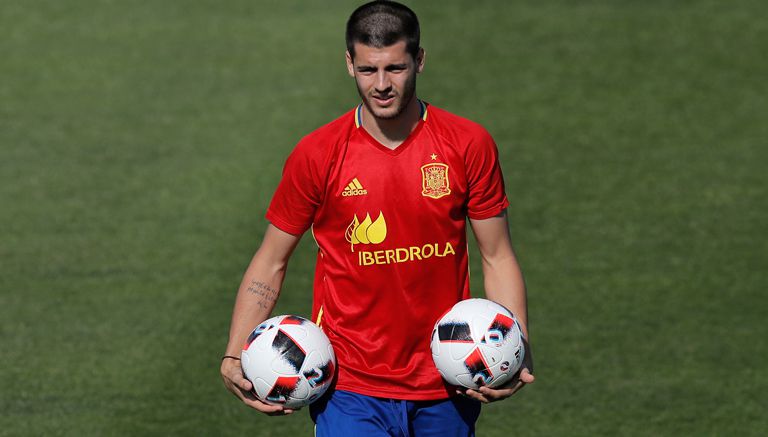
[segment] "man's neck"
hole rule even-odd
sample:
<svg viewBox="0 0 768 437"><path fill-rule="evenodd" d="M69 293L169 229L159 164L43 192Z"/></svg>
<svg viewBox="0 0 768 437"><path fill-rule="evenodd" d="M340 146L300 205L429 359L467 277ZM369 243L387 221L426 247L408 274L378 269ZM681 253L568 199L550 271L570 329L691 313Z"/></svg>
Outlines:
<svg viewBox="0 0 768 437"><path fill-rule="evenodd" d="M414 96L405 109L399 116L391 119L381 119L373 116L364 104L362 110L362 127L375 139L383 145L391 149L395 149L405 141L409 135L416 127L421 117L421 105L417 98Z"/></svg>

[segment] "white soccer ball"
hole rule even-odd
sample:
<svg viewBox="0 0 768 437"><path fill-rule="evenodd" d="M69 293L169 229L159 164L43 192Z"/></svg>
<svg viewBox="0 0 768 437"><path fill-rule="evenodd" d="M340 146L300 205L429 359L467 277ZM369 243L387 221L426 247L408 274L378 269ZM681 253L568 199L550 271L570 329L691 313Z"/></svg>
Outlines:
<svg viewBox="0 0 768 437"><path fill-rule="evenodd" d="M241 354L241 365L246 378L252 382L254 392L257 398L269 404L281 405L287 408L299 408L307 405L319 398L328 389L333 379L336 363L334 352L329 340L319 327L310 321L299 316L283 315L268 319L255 328L248 338Z"/></svg>
<svg viewBox="0 0 768 437"><path fill-rule="evenodd" d="M435 324L431 341L431 349L434 362L444 380L455 386L477 389L481 386L498 387L508 382L521 368L525 354L522 331L518 322L510 311L497 303L484 299L467 299L456 304Z"/></svg>

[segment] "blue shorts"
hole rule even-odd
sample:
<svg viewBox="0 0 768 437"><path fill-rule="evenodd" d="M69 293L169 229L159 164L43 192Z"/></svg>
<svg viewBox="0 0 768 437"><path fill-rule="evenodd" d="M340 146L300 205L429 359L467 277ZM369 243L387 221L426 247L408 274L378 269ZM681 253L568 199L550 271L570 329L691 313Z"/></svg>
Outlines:
<svg viewBox="0 0 768 437"><path fill-rule="evenodd" d="M377 437L382 436L405 437L421 437L425 436L446 437L473 437L476 422L482 406L477 401L459 396L450 399L431 401L411 401L387 399L367 396L345 391L334 391L310 405L310 414L316 425L316 437Z"/></svg>

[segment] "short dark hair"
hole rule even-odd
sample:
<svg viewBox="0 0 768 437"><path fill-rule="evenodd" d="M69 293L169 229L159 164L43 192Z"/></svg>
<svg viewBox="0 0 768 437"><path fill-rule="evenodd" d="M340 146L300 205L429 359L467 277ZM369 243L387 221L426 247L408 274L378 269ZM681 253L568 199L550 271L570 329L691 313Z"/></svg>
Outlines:
<svg viewBox="0 0 768 437"><path fill-rule="evenodd" d="M393 1L377 0L365 4L357 8L351 15L347 23L346 32L346 41L347 49L354 60L354 44L358 43L377 48L388 47L402 40L406 41L406 51L416 59L420 48L420 29L417 16L411 9L404 5Z"/></svg>

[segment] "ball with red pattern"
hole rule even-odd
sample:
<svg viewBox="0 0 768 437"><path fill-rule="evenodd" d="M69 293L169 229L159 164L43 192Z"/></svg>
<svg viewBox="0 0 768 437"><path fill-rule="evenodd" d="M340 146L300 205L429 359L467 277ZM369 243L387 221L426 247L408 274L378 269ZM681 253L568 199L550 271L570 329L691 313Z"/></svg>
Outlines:
<svg viewBox="0 0 768 437"><path fill-rule="evenodd" d="M518 322L512 313L501 305L485 299L468 299L455 304L435 325L431 340L431 349L434 362L443 379L451 385L475 389L481 386L498 387L507 383L522 365L525 354L522 331Z"/></svg>
<svg viewBox="0 0 768 437"><path fill-rule="evenodd" d="M249 336L241 354L241 362L244 374L253 384L253 391L257 398L269 404L283 405L287 408L300 408L318 399L329 387L333 378L336 366L335 356L329 340L319 327L307 319L291 315L283 315L268 319L255 328Z"/></svg>

